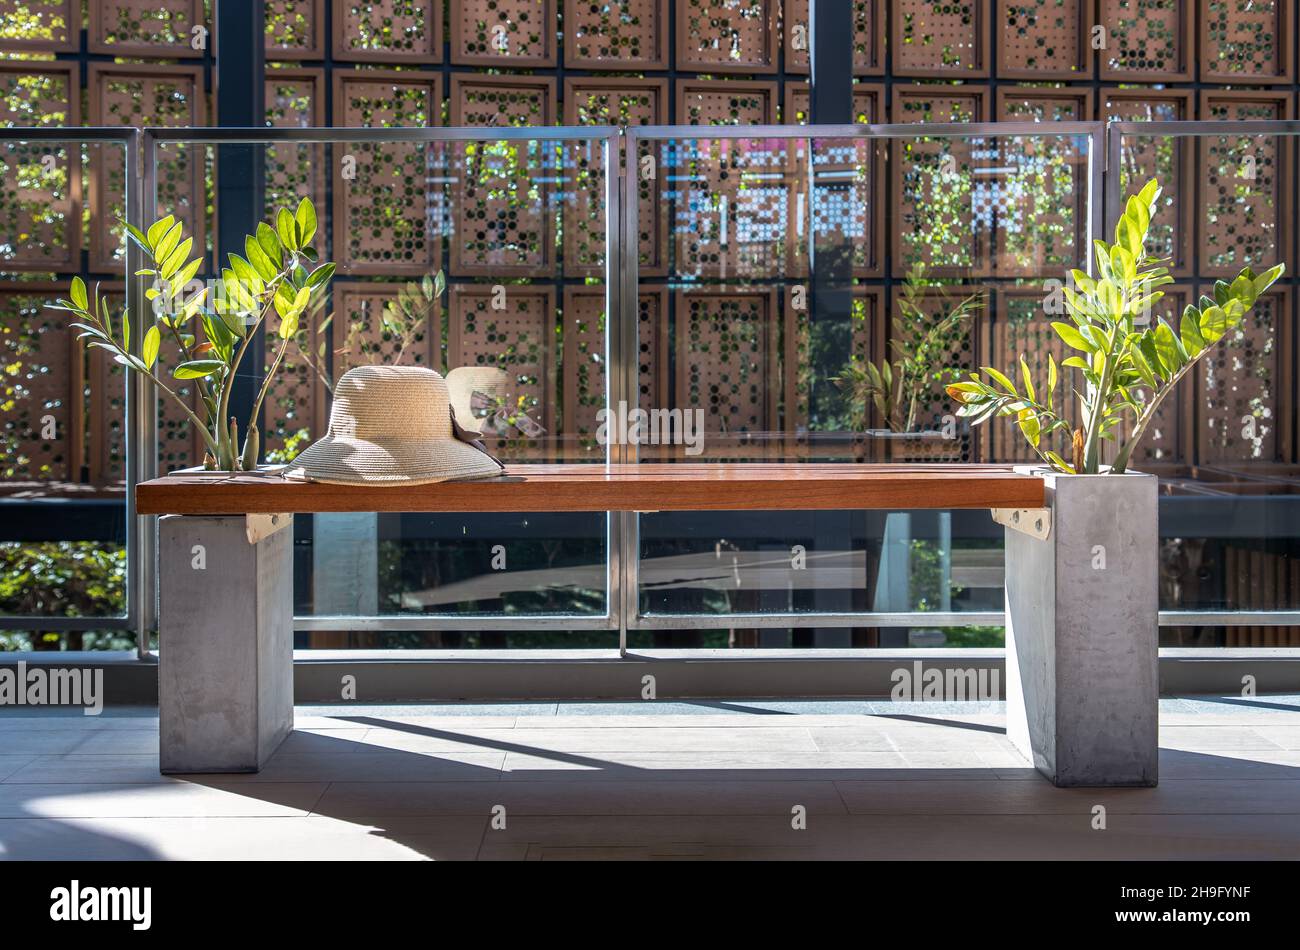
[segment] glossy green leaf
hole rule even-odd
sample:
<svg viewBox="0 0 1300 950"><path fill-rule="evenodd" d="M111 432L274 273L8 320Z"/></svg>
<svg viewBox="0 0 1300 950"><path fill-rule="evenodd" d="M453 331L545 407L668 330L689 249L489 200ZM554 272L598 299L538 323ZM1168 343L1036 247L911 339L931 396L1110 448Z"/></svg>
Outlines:
<svg viewBox="0 0 1300 950"><path fill-rule="evenodd" d="M297 238L295 217L286 208L280 208L277 214L275 230L280 241L287 249L296 250L299 245Z"/></svg>
<svg viewBox="0 0 1300 950"><path fill-rule="evenodd" d="M313 203L305 196L300 202L294 214L295 219L301 233L301 238L298 247L308 247L317 230L317 218Z"/></svg>
<svg viewBox="0 0 1300 950"><path fill-rule="evenodd" d="M227 366L223 360L194 360L182 363L175 368L172 375L178 379L190 379L205 378L221 371Z"/></svg>
<svg viewBox="0 0 1300 950"><path fill-rule="evenodd" d="M273 265L273 274L279 272L283 254L283 248L279 238L274 229L265 222L260 222L256 229L256 237L257 243L264 252Z"/></svg>
<svg viewBox="0 0 1300 950"><path fill-rule="evenodd" d="M246 236L245 241L246 258L253 268L256 274L263 280L268 282L275 278L279 272L279 268L267 254L258 240L251 236Z"/></svg>
<svg viewBox="0 0 1300 950"><path fill-rule="evenodd" d="M160 345L161 335L158 326L150 326L145 334L142 346L142 358L146 367L151 369L156 361Z"/></svg>

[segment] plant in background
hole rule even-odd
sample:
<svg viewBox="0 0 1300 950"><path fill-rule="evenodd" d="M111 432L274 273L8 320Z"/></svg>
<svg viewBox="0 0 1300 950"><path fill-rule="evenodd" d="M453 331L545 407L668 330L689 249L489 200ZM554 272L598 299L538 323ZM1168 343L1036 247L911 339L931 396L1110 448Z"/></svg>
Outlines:
<svg viewBox="0 0 1300 950"><path fill-rule="evenodd" d="M293 213L279 208L272 225L264 222L244 242L245 255L229 254L230 267L223 269L211 300L206 287L185 298L185 289L201 268L204 254L190 258L193 239L184 236L181 223L168 214L143 232L127 224L128 237L140 247L151 265L137 272L137 278L153 278L145 296L153 302L154 319L143 334L139 353L132 353L130 314L124 307L116 323L106 300L96 287L92 300L81 277L72 280L69 296L51 307L71 312L79 321L72 324L89 346L106 350L118 363L148 379L183 410L206 444L205 468L226 471L249 471L256 467L260 447L257 423L264 399L309 303L323 294L335 270L333 263L317 263L318 255L310 243L318 227L313 203L304 198ZM229 414L233 385L248 347L273 310L279 317L278 343L244 428L245 439L240 449L238 421ZM157 376L159 354L164 332L175 345L180 357L170 373L175 380L195 381L205 416L199 419L186 400Z"/></svg>
<svg viewBox="0 0 1300 950"><path fill-rule="evenodd" d="M1046 387L1036 388L1023 355L1019 367L1023 391L1007 375L989 366L981 369L993 382L984 382L977 374L946 389L960 405L959 414L978 424L996 416L1013 416L1033 450L1058 472L1093 475L1100 471L1102 441L1117 443L1111 472L1125 473L1134 448L1142 438L1165 397L1228 332L1239 326L1258 298L1285 272L1281 263L1258 275L1246 267L1231 281L1216 281L1213 294L1184 309L1177 331L1163 318L1151 325L1152 306L1164 296L1158 288L1174 282L1160 259L1147 254L1145 243L1161 190L1154 178L1129 199L1115 229L1115 242L1094 241L1098 278L1093 278L1076 269L1070 272L1075 287L1063 290L1070 322L1051 323L1065 345L1078 352L1061 361L1082 377L1082 388L1074 388L1083 425L1073 428L1062 416L1057 400L1058 366L1049 355ZM1053 432L1068 437L1068 460L1043 442ZM1122 422L1128 426L1126 437L1120 438Z"/></svg>
<svg viewBox="0 0 1300 950"><path fill-rule="evenodd" d="M382 362L387 365L399 365L406 349L431 330L430 320L438 300L445 291L445 274L440 270L431 276L426 275L418 282L407 282L394 299L384 303L380 324L385 343L392 346L391 355L383 356L363 340L364 326L359 322L349 325L342 345L332 350L336 357L341 356L347 367ZM316 335L320 338L313 344L305 328L300 328L294 339L303 360L332 395L335 379L326 356L327 350L326 336L335 314L331 313L317 323ZM324 310L325 302L323 297L312 302L313 312Z"/></svg>
<svg viewBox="0 0 1300 950"><path fill-rule="evenodd" d="M833 381L852 396L855 428L865 428L868 407L874 405L890 431L897 433L914 432L919 404L932 383L954 378L957 370L935 369L951 346L953 331L984 305L984 293L973 293L952 304L942 285L924 280L924 264L916 263L907 274L891 324L890 348L894 359L884 359L877 363L853 360ZM926 312L926 291L937 288L938 312L934 317Z"/></svg>

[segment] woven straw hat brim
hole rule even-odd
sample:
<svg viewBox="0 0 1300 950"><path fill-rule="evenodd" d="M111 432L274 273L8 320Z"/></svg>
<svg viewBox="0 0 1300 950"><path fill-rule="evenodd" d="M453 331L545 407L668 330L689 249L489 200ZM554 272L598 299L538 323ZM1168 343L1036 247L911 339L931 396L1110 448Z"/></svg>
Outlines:
<svg viewBox="0 0 1300 950"><path fill-rule="evenodd" d="M407 441L384 443L345 437L326 436L299 455L285 473L290 476L321 482L350 485L408 485L491 477L501 474L502 468L485 453L453 438L428 441Z"/></svg>

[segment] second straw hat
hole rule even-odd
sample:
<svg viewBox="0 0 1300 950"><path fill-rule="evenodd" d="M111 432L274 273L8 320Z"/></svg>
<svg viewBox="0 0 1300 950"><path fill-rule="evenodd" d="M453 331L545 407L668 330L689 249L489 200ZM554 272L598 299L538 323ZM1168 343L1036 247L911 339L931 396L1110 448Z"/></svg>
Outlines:
<svg viewBox="0 0 1300 950"><path fill-rule="evenodd" d="M503 471L499 463L483 451L455 437L447 383L438 372L421 367L361 366L348 370L336 383L328 434L302 452L285 473L290 477L350 485L382 485L413 484L497 476Z"/></svg>

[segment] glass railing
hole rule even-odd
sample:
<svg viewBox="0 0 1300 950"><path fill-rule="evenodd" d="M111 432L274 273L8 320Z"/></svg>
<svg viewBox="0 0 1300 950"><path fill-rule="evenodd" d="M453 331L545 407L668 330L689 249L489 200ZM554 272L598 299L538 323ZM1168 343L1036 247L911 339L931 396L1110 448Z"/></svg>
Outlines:
<svg viewBox="0 0 1300 950"><path fill-rule="evenodd" d="M78 273L123 301L130 283L121 219L175 213L207 252L201 280L219 277L217 252L277 207L310 196L320 210L320 253L339 267L330 295L302 323L261 413L265 460L288 461L326 429L334 381L350 367L371 363L430 366L445 374L504 462L1029 464L1035 457L1005 420L973 428L956 417L943 385L981 366L1025 361L1036 375L1065 355L1048 324L1059 317L1066 270L1087 267L1106 201L1158 174L1166 190L1155 232L1177 280L1152 316L1170 317L1229 270L1286 260L1290 273L1163 411L1137 464L1160 475L1162 644L1280 646L1300 643L1300 574L1295 549L1295 163L1297 122L1250 122L1244 112L1217 123L1013 123L720 128L314 129L4 132L0 202L7 396L1 624L7 646L109 646L153 624L152 527L134 533L127 489L138 477L201 463L200 443L175 407L128 393L120 368L81 348L45 304ZM295 519L295 607L298 647L612 647L623 629L631 646L1000 646L1003 530L981 511L322 515ZM887 360L895 383L886 395L872 380ZM267 358L261 351L246 384L248 400ZM926 371L907 375L906 360L920 353Z"/></svg>
<svg viewBox="0 0 1300 950"><path fill-rule="evenodd" d="M68 284L75 275L122 301L129 271L117 221L126 214L139 215L138 177L128 181L122 171L138 161L138 134L130 129L0 129L0 649L118 649L131 647L141 618L141 545L125 484L140 462L129 431L135 396L100 351L84 348L66 314L47 305L68 294Z"/></svg>

